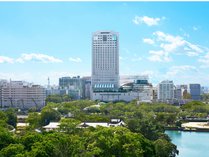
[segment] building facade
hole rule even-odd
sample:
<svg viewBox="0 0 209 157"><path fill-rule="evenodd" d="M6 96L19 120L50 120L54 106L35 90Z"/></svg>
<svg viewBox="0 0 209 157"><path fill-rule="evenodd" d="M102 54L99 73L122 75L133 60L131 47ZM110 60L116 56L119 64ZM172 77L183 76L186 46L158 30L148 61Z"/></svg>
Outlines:
<svg viewBox="0 0 209 157"><path fill-rule="evenodd" d="M11 107L23 109L28 109L34 107L35 107L38 109L39 109L46 105L45 104L46 95L45 88L39 85L36 85L21 81L9 81L11 82L4 81L0 81L0 104L1 108L6 108Z"/></svg>
<svg viewBox="0 0 209 157"><path fill-rule="evenodd" d="M82 78L84 82L84 99L90 99L91 97L91 77L84 77Z"/></svg>
<svg viewBox="0 0 209 157"><path fill-rule="evenodd" d="M129 102L133 100L137 100L137 102L147 102L151 103L153 99L153 89L152 85L148 82L148 77L141 76L142 77L137 77L137 80L127 83L120 87L119 91L117 92L94 92L92 96L93 100L99 100L107 102L110 101L124 101Z"/></svg>
<svg viewBox="0 0 209 157"><path fill-rule="evenodd" d="M178 85L174 87L174 99L177 100L182 100L183 98L183 91L182 93L183 89L181 88L182 87Z"/></svg>
<svg viewBox="0 0 209 157"><path fill-rule="evenodd" d="M69 95L74 99L83 99L84 97L84 82L82 78L79 77L81 76L76 76L78 77L65 77L59 78L59 85L60 91L63 91L60 93L61 95L65 94Z"/></svg>
<svg viewBox="0 0 209 157"><path fill-rule="evenodd" d="M98 31L93 33L92 40L92 76L91 80L92 90L94 92L98 92L117 91L119 87L119 35L117 32L107 31Z"/></svg>
<svg viewBox="0 0 209 157"><path fill-rule="evenodd" d="M165 102L172 101L174 98L174 86L173 81L165 80L158 84L157 90L158 94L157 94L159 102L160 101Z"/></svg>
<svg viewBox="0 0 209 157"><path fill-rule="evenodd" d="M201 85L199 84L189 84L188 92L190 93L192 101L193 100L201 100Z"/></svg>
<svg viewBox="0 0 209 157"><path fill-rule="evenodd" d="M144 76L145 77L142 77L136 80L134 80L132 91L133 92L137 92L138 94L138 101L141 102L152 102L153 98L153 88L152 83L151 85L148 81L148 77Z"/></svg>

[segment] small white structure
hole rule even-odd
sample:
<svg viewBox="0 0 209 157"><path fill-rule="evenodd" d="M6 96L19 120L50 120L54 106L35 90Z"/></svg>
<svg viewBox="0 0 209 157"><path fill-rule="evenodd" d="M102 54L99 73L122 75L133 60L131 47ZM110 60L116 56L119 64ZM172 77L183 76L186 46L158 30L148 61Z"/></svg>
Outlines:
<svg viewBox="0 0 209 157"><path fill-rule="evenodd" d="M86 111L92 108L100 108L100 105L96 104L98 105L92 105L84 108L83 110Z"/></svg>
<svg viewBox="0 0 209 157"><path fill-rule="evenodd" d="M30 125L28 124L30 123L17 123L16 126L18 128L22 127L21 128L23 127L24 128Z"/></svg>
<svg viewBox="0 0 209 157"><path fill-rule="evenodd" d="M110 123L104 122L84 122L79 125L80 128L92 127L96 128L97 126L108 127L113 126L111 127L124 126L125 124L125 123L119 119L111 119L111 122Z"/></svg>
<svg viewBox="0 0 209 157"><path fill-rule="evenodd" d="M44 128L42 129L46 129L44 130L49 131L59 129L60 125L60 123L58 122L51 122L47 125L42 127Z"/></svg>
<svg viewBox="0 0 209 157"><path fill-rule="evenodd" d="M16 131L15 129L16 133L20 133L26 129L29 125L29 123L24 123L20 122L22 123L17 123L16 126Z"/></svg>

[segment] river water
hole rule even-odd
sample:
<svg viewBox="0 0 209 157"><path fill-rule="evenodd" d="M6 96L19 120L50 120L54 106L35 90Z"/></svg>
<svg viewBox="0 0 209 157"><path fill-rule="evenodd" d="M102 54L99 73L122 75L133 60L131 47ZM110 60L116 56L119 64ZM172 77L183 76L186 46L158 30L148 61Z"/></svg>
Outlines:
<svg viewBox="0 0 209 157"><path fill-rule="evenodd" d="M177 157L209 157L209 133L207 132L192 132L174 131L166 131L166 134L168 134L174 144L177 145L177 149L179 150L179 156Z"/></svg>

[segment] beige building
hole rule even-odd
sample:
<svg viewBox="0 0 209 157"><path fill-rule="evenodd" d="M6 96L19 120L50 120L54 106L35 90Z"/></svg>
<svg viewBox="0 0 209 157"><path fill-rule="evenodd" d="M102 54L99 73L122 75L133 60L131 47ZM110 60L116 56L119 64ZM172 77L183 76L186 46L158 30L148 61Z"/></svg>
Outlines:
<svg viewBox="0 0 209 157"><path fill-rule="evenodd" d="M0 81L0 107L5 108L9 107L13 107L23 109L28 109L34 107L38 108L38 109L43 107L45 105L46 93L44 87L21 81L8 81L10 82L3 80L5 81Z"/></svg>

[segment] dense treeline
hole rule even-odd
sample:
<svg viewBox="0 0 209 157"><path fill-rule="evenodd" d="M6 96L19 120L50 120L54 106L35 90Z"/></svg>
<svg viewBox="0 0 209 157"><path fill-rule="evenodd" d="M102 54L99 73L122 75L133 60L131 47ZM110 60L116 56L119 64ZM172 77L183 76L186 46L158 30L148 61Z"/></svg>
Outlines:
<svg viewBox="0 0 209 157"><path fill-rule="evenodd" d="M0 157L62 157L67 157L71 156L76 157L98 157L113 157L174 157L178 152L176 146L172 144L169 138L164 132L164 128L168 126L178 126L182 117L193 116L204 117L208 115L209 111L209 106L201 102L191 102L181 107L164 104L151 104L143 103L139 104L135 101L128 103L121 102L115 103L99 103L94 101L82 100L74 101L55 103L50 102L42 109L40 113L31 110L27 122L30 124L26 131L21 134L15 134L8 132L16 123L15 116L16 112L10 109L4 112L0 112L1 121L0 122ZM112 127L106 128L102 127L92 128L79 128L78 125L82 122L109 122L111 118L120 118L127 124L123 127ZM43 131L41 127L50 123L51 122L60 122L61 124L59 130L48 132ZM34 130L38 129L43 132L39 133Z"/></svg>

